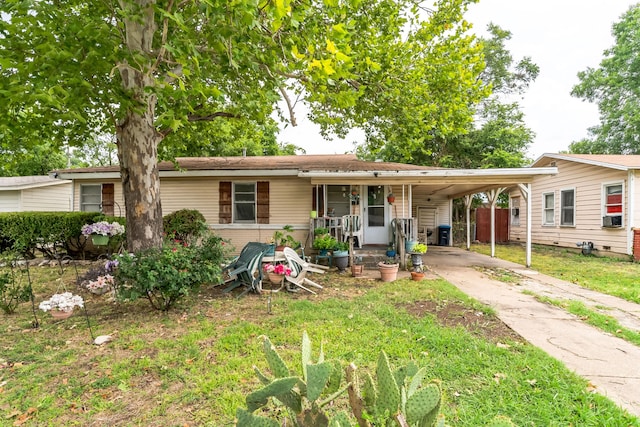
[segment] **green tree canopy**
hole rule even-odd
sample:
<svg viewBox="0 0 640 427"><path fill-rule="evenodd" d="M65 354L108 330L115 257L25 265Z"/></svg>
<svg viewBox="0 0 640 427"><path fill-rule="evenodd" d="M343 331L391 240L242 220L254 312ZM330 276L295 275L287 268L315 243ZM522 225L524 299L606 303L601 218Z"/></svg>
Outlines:
<svg viewBox="0 0 640 427"><path fill-rule="evenodd" d="M483 97L466 107L475 114L473 120L451 132L443 132L441 128L435 127L426 134L412 137L407 134L404 138L388 139L385 145L370 143L360 151L362 155L369 158L378 157L386 160L444 167L463 168L520 167L527 163L526 150L535 135L526 125L523 114L517 102L509 102L513 97L524 93L539 74L539 68L528 56L516 61L504 44L511 38L512 33L494 24L488 24L489 37L477 40L476 46L482 49L483 58L481 73L476 77Z"/></svg>
<svg viewBox="0 0 640 427"><path fill-rule="evenodd" d="M634 5L613 25L612 33L615 39L614 46L604 51L602 60L598 68L589 68L578 73L579 83L572 89L572 96L598 104L600 123L589 129L589 137L570 145L569 151L573 153L610 154L640 154L640 5Z"/></svg>
<svg viewBox="0 0 640 427"><path fill-rule="evenodd" d="M292 0L239 0L235 2L155 0L30 0L6 0L0 3L0 50L0 135L23 134L45 129L53 143L83 146L91 134L116 134L128 225L127 239L130 251L161 246L162 216L157 165L158 153L169 156L197 146L201 130L206 138L214 135L206 122L234 119L264 132L266 145L274 147L269 135L270 119L282 99L289 108L279 113L295 122L291 98L304 96L313 118L328 133L344 134L350 127L362 127L372 142L411 140L414 145L435 132L444 136L456 134L470 122L474 106L486 93L477 77L482 68L481 51L462 16L470 0L438 0L428 14L413 0L328 0L307 2Z"/></svg>

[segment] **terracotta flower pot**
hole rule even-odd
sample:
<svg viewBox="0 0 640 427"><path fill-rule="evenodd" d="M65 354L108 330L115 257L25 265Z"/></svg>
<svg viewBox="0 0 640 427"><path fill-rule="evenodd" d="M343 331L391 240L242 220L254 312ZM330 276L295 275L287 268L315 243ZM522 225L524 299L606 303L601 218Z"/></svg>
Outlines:
<svg viewBox="0 0 640 427"><path fill-rule="evenodd" d="M381 275L382 282L391 282L396 280L399 266L399 264L389 264L379 263L378 268Z"/></svg>
<svg viewBox="0 0 640 427"><path fill-rule="evenodd" d="M284 274L278 274L270 272L268 273L268 277L271 282L271 283L279 285L282 284L285 276Z"/></svg>
<svg viewBox="0 0 640 427"><path fill-rule="evenodd" d="M361 277L363 274L363 267L365 266L361 265L354 264L352 265L351 266L352 276L355 277Z"/></svg>
<svg viewBox="0 0 640 427"><path fill-rule="evenodd" d="M52 317L57 320L60 320L68 318L73 314L73 310L65 311L58 310L53 308L50 312Z"/></svg>
<svg viewBox="0 0 640 427"><path fill-rule="evenodd" d="M411 274L412 280L416 281L420 281L424 279L425 277L425 273L423 272L411 272Z"/></svg>

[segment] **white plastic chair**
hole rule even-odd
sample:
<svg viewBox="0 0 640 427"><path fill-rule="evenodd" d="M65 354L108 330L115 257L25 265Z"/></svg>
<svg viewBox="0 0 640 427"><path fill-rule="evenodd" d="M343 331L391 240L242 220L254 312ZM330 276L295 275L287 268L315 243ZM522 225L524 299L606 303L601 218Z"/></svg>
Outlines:
<svg viewBox="0 0 640 427"><path fill-rule="evenodd" d="M362 244L363 234L361 217L358 215L343 215L342 220L343 240L346 241L352 236L357 239L358 244L358 248L362 248Z"/></svg>
<svg viewBox="0 0 640 427"><path fill-rule="evenodd" d="M292 271L290 276L285 276L286 281L315 295L317 293L305 286L306 285L315 287L319 289L323 289L323 287L306 277L308 273L312 272L319 273L325 273L329 267L310 263L299 257L295 250L286 246L283 251L289 267Z"/></svg>

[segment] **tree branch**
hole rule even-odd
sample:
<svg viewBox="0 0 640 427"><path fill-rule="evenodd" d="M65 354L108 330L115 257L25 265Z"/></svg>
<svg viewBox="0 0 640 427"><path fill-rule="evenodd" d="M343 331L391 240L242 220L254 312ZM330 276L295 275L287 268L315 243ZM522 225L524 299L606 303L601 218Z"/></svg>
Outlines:
<svg viewBox="0 0 640 427"><path fill-rule="evenodd" d="M187 116L189 122L210 121L218 117L233 118L240 118L240 116L236 114L232 113L224 112L216 112L211 114L202 116L202 115L191 114Z"/></svg>
<svg viewBox="0 0 640 427"><path fill-rule="evenodd" d="M161 39L160 50L157 55L156 60L148 72L148 75L151 75L156 70L160 63L163 59L166 52L166 47L168 32L168 17L165 16L163 20L162 38ZM167 7L167 12L170 13L173 5L173 0L170 0Z"/></svg>

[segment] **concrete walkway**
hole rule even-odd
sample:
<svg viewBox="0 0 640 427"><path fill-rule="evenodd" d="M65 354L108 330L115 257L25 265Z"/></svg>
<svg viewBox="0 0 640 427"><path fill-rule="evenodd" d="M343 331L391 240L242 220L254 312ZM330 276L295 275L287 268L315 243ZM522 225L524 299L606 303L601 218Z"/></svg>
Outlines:
<svg viewBox="0 0 640 427"><path fill-rule="evenodd" d="M571 299L581 301L591 309L600 311L617 319L626 328L640 331L640 305L582 288L574 284L556 279L525 268L521 265L456 248L431 246L424 258L427 266L436 274L457 287L466 294L494 308L501 320L528 341L562 362L570 369L590 382L598 392L608 397L630 413L640 417L640 348L589 325L564 310L539 302L532 296L524 294L525 290L555 299ZM517 284L499 281L482 272L482 267L507 269L522 276Z"/></svg>

